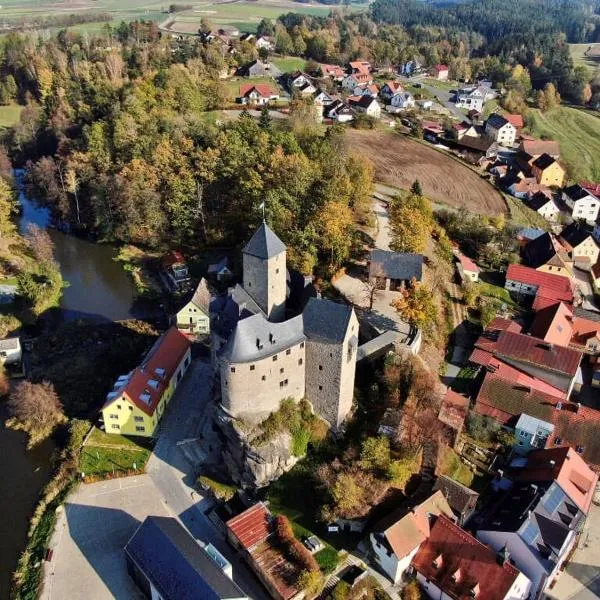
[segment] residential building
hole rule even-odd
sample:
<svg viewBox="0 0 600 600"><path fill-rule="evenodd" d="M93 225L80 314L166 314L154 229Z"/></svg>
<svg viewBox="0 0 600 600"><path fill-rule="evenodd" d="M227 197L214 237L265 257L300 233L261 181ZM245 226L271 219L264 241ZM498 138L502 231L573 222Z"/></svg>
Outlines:
<svg viewBox="0 0 600 600"><path fill-rule="evenodd" d="M518 114L505 113L503 116L510 123L514 126L517 132L524 127L524 120L522 115Z"/></svg>
<svg viewBox="0 0 600 600"><path fill-rule="evenodd" d="M358 73L372 73L373 69L370 62L362 59L351 61L349 64L350 71L355 74Z"/></svg>
<svg viewBox="0 0 600 600"><path fill-rule="evenodd" d="M576 307L573 311L572 324L572 336L569 345L582 351L595 356L600 353L600 313L593 311L586 310L580 307Z"/></svg>
<svg viewBox="0 0 600 600"><path fill-rule="evenodd" d="M389 103L394 95L403 93L404 89L401 83L397 81L389 81L384 84L381 88L380 93L380 97L385 101Z"/></svg>
<svg viewBox="0 0 600 600"><path fill-rule="evenodd" d="M573 334L572 322L573 316L570 308L562 302L553 305L545 307L537 311L533 322L529 331L530 335L550 343L562 346L568 346Z"/></svg>
<svg viewBox="0 0 600 600"><path fill-rule="evenodd" d="M340 123L349 122L353 120L354 116L352 111L348 105L344 101L337 99L330 104L324 107L323 113L324 117Z"/></svg>
<svg viewBox="0 0 600 600"><path fill-rule="evenodd" d="M510 264L507 269L506 278L505 289L511 292L534 297L534 309L540 307L541 302L535 303L539 300L548 299L553 303L560 301L571 303L573 299L573 294L570 279L554 273L537 271L537 270L523 265L515 264Z"/></svg>
<svg viewBox="0 0 600 600"><path fill-rule="evenodd" d="M237 99L238 103L252 105L263 106L279 98L278 92L268 84L242 84L239 88L239 95Z"/></svg>
<svg viewBox="0 0 600 600"><path fill-rule="evenodd" d="M207 270L207 274L211 277L215 278L218 281L223 281L231 278L233 274L230 268L229 261L228 257L223 257L222 259L215 263L210 264Z"/></svg>
<svg viewBox="0 0 600 600"><path fill-rule="evenodd" d="M531 165L532 173L538 184L546 186L559 188L563 186L565 175L565 171L556 159L545 153L535 159Z"/></svg>
<svg viewBox="0 0 600 600"><path fill-rule="evenodd" d="M441 403L440 409L438 415L438 420L445 426L446 432L445 438L450 447L455 447L459 440L462 432L469 407L469 399L459 394L448 388Z"/></svg>
<svg viewBox="0 0 600 600"><path fill-rule="evenodd" d="M190 279L187 265L183 255L179 251L173 250L162 257L161 262L162 272L166 279L168 286L174 291L181 289L188 283Z"/></svg>
<svg viewBox="0 0 600 600"><path fill-rule="evenodd" d="M497 96L489 87L482 85L474 87L461 88L456 95L455 102L457 107L481 112L485 103Z"/></svg>
<svg viewBox="0 0 600 600"><path fill-rule="evenodd" d="M360 96L350 96L347 100L350 107L359 113L363 113L375 119L379 119L381 115L381 108L376 99L369 95L364 95Z"/></svg>
<svg viewBox="0 0 600 600"><path fill-rule="evenodd" d="M226 522L227 538L231 545L239 551L274 600L291 600L301 593L296 582L301 571L301 567L290 559L289 555L282 548L275 536L272 515L264 504L260 502Z"/></svg>
<svg viewBox="0 0 600 600"><path fill-rule="evenodd" d="M560 208L554 200L551 195L549 195L540 191L538 191L528 198L527 203L528 207L550 222L556 222L560 214Z"/></svg>
<svg viewBox="0 0 600 600"><path fill-rule="evenodd" d="M351 93L357 87L364 85L368 85L372 83L373 79L371 74L367 72L357 72L348 75L344 78L341 85L343 89Z"/></svg>
<svg viewBox="0 0 600 600"><path fill-rule="evenodd" d="M474 261L457 250L454 253L457 259L457 268L461 281L479 282L479 277L480 269Z"/></svg>
<svg viewBox="0 0 600 600"><path fill-rule="evenodd" d="M487 135L491 137L502 146L512 146L515 142L517 130L515 126L504 117L496 113L494 113L488 117L485 126L485 131Z"/></svg>
<svg viewBox="0 0 600 600"><path fill-rule="evenodd" d="M417 579L428 597L433 599L464 600L471 598L482 600L525 600L529 598L531 581L512 564L509 555L495 552L455 524L449 519L442 515L435 520L429 537L421 546L412 561L412 565L417 574Z"/></svg>
<svg viewBox="0 0 600 600"><path fill-rule="evenodd" d="M597 477L573 450L564 448L531 452L527 459L519 459L523 466L517 474L511 487L477 531L477 538L495 550L508 553L514 563L531 582L531 597L537 599L554 583L564 562L574 546L586 516L597 481Z"/></svg>
<svg viewBox="0 0 600 600"><path fill-rule="evenodd" d="M376 249L371 251L369 263L369 280L374 283L377 289L385 290L398 291L406 285L410 283L413 278L420 282L422 278L423 260L423 256L418 254L404 253Z"/></svg>
<svg viewBox="0 0 600 600"><path fill-rule="evenodd" d="M297 94L303 96L309 96L315 94L317 90L317 88L310 76L300 71L295 71L287 76L287 86L291 94Z"/></svg>
<svg viewBox="0 0 600 600"><path fill-rule="evenodd" d="M522 252L523 259L526 265L541 272L559 275L569 278L572 276L572 272L573 262L568 253L561 245L551 234L547 232L535 239L530 241L523 247Z"/></svg>
<svg viewBox="0 0 600 600"><path fill-rule="evenodd" d="M600 255L600 247L594 238L592 234L591 228L576 220L561 231L559 238L575 265L589 271L593 265L597 263Z"/></svg>
<svg viewBox="0 0 600 600"><path fill-rule="evenodd" d="M22 360L22 348L20 342L20 338L16 336L5 338L0 340L0 365L8 365L20 363Z"/></svg>
<svg viewBox="0 0 600 600"><path fill-rule="evenodd" d="M440 475L436 480L434 487L434 491L441 491L452 510L457 523L460 527L464 527L475 512L479 494L473 490L445 475Z"/></svg>
<svg viewBox="0 0 600 600"><path fill-rule="evenodd" d="M521 245L525 244L534 239L546 233L543 229L528 227L520 229L517 233L517 239Z"/></svg>
<svg viewBox="0 0 600 600"><path fill-rule="evenodd" d="M158 600L250 600L232 580L232 565L210 544L202 548L198 543L176 519L170 517L148 516L138 528L127 544L124 549L128 573L147 599Z"/></svg>
<svg viewBox="0 0 600 600"><path fill-rule="evenodd" d="M398 70L401 75L411 76L416 73L422 70L422 66L420 62L415 58L414 59L406 61L400 65Z"/></svg>
<svg viewBox="0 0 600 600"><path fill-rule="evenodd" d="M149 437L153 435L175 390L181 381L191 362L190 340L175 327L172 327L157 340L138 367L128 374L118 378L113 389L107 396L102 413L106 433Z"/></svg>
<svg viewBox="0 0 600 600"><path fill-rule="evenodd" d="M560 150L559 143L553 140L541 140L529 137L523 136L519 146L518 161L521 166L526 167L531 167L532 163L543 154L547 154L556 160L560 157Z"/></svg>
<svg viewBox="0 0 600 600"><path fill-rule="evenodd" d="M447 81L449 78L449 69L447 65L439 64L432 67L430 71L431 71L431 76L438 80L443 81Z"/></svg>
<svg viewBox="0 0 600 600"><path fill-rule="evenodd" d="M323 299L309 298L301 314L286 320L287 272L284 245L264 221L243 250L243 285L231 289L227 299L213 312L214 348L213 362L220 373L221 389L221 405L227 414L253 422L259 422L278 409L282 400L289 397L298 400L306 397L311 401L317 414L327 421L335 431L339 430L352 407L358 339L358 322L352 307Z"/></svg>
<svg viewBox="0 0 600 600"><path fill-rule="evenodd" d="M268 50L271 51L274 49L274 45L272 39L268 36L259 36L255 42L255 46L258 50L263 48Z"/></svg>
<svg viewBox="0 0 600 600"><path fill-rule="evenodd" d="M327 106L331 104L334 100L331 95L329 95L326 91L322 90L317 90L317 91L314 97L314 103L319 106Z"/></svg>
<svg viewBox="0 0 600 600"><path fill-rule="evenodd" d="M249 77L270 77L274 79L282 76L283 72L270 62L265 62L259 59L247 64L239 70L238 75Z"/></svg>
<svg viewBox="0 0 600 600"><path fill-rule="evenodd" d="M198 335L206 335L210 333L210 309L211 295L205 279L202 278L193 294L176 313L176 326L183 334Z"/></svg>
<svg viewBox="0 0 600 600"><path fill-rule="evenodd" d="M345 76L345 71L341 66L337 65L321 64L320 67L322 73L324 77L329 77L335 81L342 81Z"/></svg>
<svg viewBox="0 0 600 600"><path fill-rule="evenodd" d="M401 581L404 574L409 568L422 543L428 539L432 522L434 516L444 515L452 519L452 510L441 491L435 491L426 501L407 512L407 508L400 508L375 525L369 537L371 546L376 562L391 580L396 584Z"/></svg>
<svg viewBox="0 0 600 600"><path fill-rule="evenodd" d="M515 426L515 434L516 442L514 446L514 451L518 454L524 455L533 450L542 449L546 447L548 441L554 430L554 425L551 423L522 412Z"/></svg>
<svg viewBox="0 0 600 600"><path fill-rule="evenodd" d="M368 96L376 99L379 93L379 87L373 83L368 85L361 85L356 87L352 92L352 96Z"/></svg>
<svg viewBox="0 0 600 600"><path fill-rule="evenodd" d="M590 276L593 284L593 288L595 293L600 293L600 262L596 262L591 268L590 272Z"/></svg>
<svg viewBox="0 0 600 600"><path fill-rule="evenodd" d="M390 99L390 103L387 108L388 112L393 112L405 110L409 109L414 108L415 104L415 100L413 96L408 92L400 92L393 95Z"/></svg>
<svg viewBox="0 0 600 600"><path fill-rule="evenodd" d="M570 211L574 220L584 219L590 224L595 223L598 217L600 209L600 199L577 183L564 189L562 195L562 199Z"/></svg>
<svg viewBox="0 0 600 600"><path fill-rule="evenodd" d="M507 188L510 193L517 198L524 200L526 200L538 193L542 193L551 199L552 195L552 190L547 186L539 184L535 178L536 177L517 177L516 180L508 180L512 181Z"/></svg>

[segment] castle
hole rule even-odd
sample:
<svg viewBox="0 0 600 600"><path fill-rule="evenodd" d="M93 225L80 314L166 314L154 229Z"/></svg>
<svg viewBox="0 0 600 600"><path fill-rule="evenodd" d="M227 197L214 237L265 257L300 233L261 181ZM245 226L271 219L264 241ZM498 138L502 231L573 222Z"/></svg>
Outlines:
<svg viewBox="0 0 600 600"><path fill-rule="evenodd" d="M334 431L338 431L352 407L359 325L352 307L315 297L309 298L301 313L286 320L286 312L292 280L286 266L286 247L264 221L243 249L243 284L232 287L226 297L216 299L211 305L211 324L213 363L220 374L222 408L233 417L257 424L278 409L282 400L289 397L299 400L305 397L311 402L316 413L328 422Z"/></svg>

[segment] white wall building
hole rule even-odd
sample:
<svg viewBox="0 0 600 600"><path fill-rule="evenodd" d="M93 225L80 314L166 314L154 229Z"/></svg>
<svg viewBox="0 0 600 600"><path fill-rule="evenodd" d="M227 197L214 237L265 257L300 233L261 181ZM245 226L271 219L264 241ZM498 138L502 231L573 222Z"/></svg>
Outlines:
<svg viewBox="0 0 600 600"><path fill-rule="evenodd" d="M600 199L579 185L575 184L564 189L562 194L562 198L572 215L573 219L584 219L589 223L594 223L598 217L600 209Z"/></svg>

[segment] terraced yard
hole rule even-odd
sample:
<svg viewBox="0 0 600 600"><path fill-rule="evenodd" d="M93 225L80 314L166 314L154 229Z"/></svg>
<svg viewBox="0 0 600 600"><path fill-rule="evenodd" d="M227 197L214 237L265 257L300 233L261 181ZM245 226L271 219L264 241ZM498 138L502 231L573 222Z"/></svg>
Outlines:
<svg viewBox="0 0 600 600"><path fill-rule="evenodd" d="M600 115L569 107L561 107L543 114L538 109L532 109L529 118L529 129L535 136L558 140L560 144L561 161L568 169L568 173L572 179L584 179L600 181Z"/></svg>

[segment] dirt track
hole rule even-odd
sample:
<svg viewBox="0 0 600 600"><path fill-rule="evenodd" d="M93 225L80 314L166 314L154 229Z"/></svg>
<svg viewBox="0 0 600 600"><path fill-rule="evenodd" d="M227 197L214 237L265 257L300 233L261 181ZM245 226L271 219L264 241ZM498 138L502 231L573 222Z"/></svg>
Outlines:
<svg viewBox="0 0 600 600"><path fill-rule="evenodd" d="M471 211L484 215L491 216L507 212L507 207L501 195L488 183L467 167L435 150L401 135L393 133L347 129L347 142L350 148L371 159L375 166L375 181L402 189L409 189L416 178L420 181L425 195L434 201L456 207L464 206Z"/></svg>

